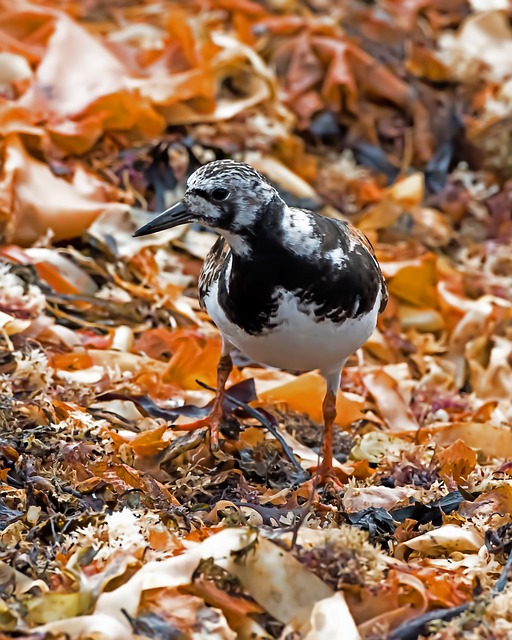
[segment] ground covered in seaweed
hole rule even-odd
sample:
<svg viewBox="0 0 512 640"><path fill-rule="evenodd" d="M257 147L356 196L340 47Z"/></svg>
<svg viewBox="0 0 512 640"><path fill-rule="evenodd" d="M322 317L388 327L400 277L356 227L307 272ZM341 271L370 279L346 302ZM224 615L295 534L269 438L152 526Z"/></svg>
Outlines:
<svg viewBox="0 0 512 640"><path fill-rule="evenodd" d="M282 0L101 1L13 3L3 0L0 21L0 127L2 158L0 188L0 638L65 639L250 639L504 639L512 636L512 341L512 167L510 163L512 62L512 30L506 1L425 0L365 2ZM188 175L203 163L223 156L249 161L273 182L287 202L353 221L372 240L389 285L390 303L369 343L349 361L343 375L335 450L342 487L315 488L311 474L321 450L322 379L314 372L300 375L268 369L238 353L225 408L221 451L211 453L207 429L187 432L186 423L207 414L221 345L218 333L196 301L196 285L201 262L215 238L203 229L188 226L138 240L130 234L151 215L180 198Z"/></svg>

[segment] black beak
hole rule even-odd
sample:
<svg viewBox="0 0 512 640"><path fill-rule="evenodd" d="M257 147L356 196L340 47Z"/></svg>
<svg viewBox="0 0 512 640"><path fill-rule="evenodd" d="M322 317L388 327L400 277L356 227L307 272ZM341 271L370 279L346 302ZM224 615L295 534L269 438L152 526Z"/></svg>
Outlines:
<svg viewBox="0 0 512 640"><path fill-rule="evenodd" d="M192 221L193 219L189 212L186 204L182 200L162 213L146 224L141 227L133 233L133 237L145 236L157 232L175 227Z"/></svg>

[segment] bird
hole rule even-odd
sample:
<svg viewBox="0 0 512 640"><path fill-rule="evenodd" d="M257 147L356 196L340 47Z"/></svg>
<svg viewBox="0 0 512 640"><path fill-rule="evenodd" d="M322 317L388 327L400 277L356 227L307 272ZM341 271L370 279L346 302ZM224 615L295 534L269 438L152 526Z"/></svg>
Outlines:
<svg viewBox="0 0 512 640"><path fill-rule="evenodd" d="M363 233L347 221L331 218L310 210L288 206L268 179L249 164L229 159L211 161L197 169L188 179L185 193L180 201L139 228L133 235L140 237L188 223L198 223L216 232L218 236L203 264L198 283L199 301L219 330L222 338L222 352L218 363L216 394L209 417L197 423L209 426L212 449L218 449L223 400L226 384L233 367L231 354L234 347L258 363L295 372L318 370L325 380L326 388L322 409L324 428L323 456L316 473L322 483L336 478L333 462L333 444L337 394L340 386L342 370L348 358L364 345L375 330L379 314L384 311L388 298L387 286L371 243Z"/></svg>

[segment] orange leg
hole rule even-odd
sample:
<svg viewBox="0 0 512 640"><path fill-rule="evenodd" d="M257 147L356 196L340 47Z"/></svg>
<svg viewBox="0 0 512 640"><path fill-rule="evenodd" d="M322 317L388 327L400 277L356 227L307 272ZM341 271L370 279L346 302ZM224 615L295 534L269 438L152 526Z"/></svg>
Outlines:
<svg viewBox="0 0 512 640"><path fill-rule="evenodd" d="M210 424L210 433L212 449L217 451L219 447L219 436L220 424L222 417L222 403L224 396L226 383L233 368L233 364L230 354L228 353L222 355L219 361L217 369L217 390L212 410L209 416Z"/></svg>
<svg viewBox="0 0 512 640"><path fill-rule="evenodd" d="M323 402L324 436L323 458L319 468L319 475L321 482L336 476L333 467L333 447L334 425L336 417L336 392L328 388Z"/></svg>
<svg viewBox="0 0 512 640"><path fill-rule="evenodd" d="M224 396L226 383L233 368L232 360L229 351L223 349L223 353L219 361L217 368L217 390L212 408L208 416L187 424L180 425L179 430L192 431L200 428L207 427L210 429L211 446L214 451L218 450L219 446L219 435L220 425L222 418L222 404Z"/></svg>
<svg viewBox="0 0 512 640"><path fill-rule="evenodd" d="M318 473L316 479L316 484L323 484L332 483L336 486L342 486L337 478L336 469L333 465L333 451L334 425L336 418L336 398L340 383L341 369L340 370L325 374L323 376L327 384L327 388L323 403L324 435L323 457L318 469Z"/></svg>

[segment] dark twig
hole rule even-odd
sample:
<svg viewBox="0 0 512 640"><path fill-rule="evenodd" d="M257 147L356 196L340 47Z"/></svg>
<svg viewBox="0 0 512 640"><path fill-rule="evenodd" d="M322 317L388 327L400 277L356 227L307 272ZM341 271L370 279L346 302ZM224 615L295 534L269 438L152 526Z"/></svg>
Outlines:
<svg viewBox="0 0 512 640"><path fill-rule="evenodd" d="M503 591L512 577L512 551L511 551L498 579L493 588L494 593L499 593Z"/></svg>
<svg viewBox="0 0 512 640"><path fill-rule="evenodd" d="M427 635L429 626L434 622L439 621L443 621L447 622L461 614L468 609L471 603L466 603L448 609L431 611L417 617L402 624L391 632L389 636L389 640L415 640L422 635Z"/></svg>

